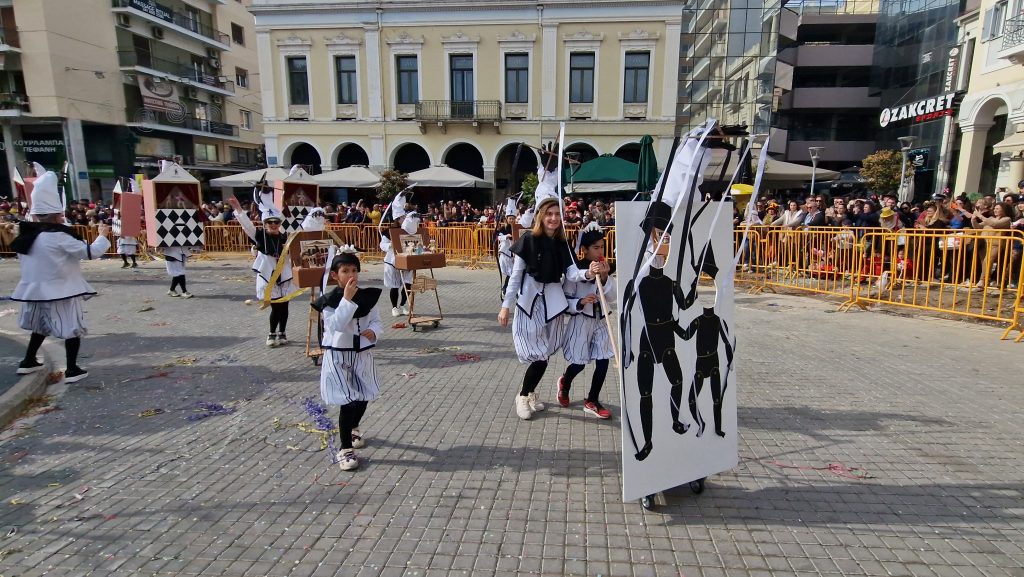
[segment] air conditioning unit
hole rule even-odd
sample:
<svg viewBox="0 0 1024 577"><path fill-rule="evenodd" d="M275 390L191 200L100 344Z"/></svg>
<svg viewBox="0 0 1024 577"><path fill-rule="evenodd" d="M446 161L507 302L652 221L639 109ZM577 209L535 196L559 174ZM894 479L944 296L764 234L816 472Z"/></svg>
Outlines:
<svg viewBox="0 0 1024 577"><path fill-rule="evenodd" d="M152 37L155 39L164 39L164 30L159 27L155 26L151 28Z"/></svg>
<svg viewBox="0 0 1024 577"><path fill-rule="evenodd" d="M131 20L129 15L124 13L116 13L116 19L117 25L121 26L126 28L131 26Z"/></svg>
<svg viewBox="0 0 1024 577"><path fill-rule="evenodd" d="M223 96L219 95L212 95L211 99L211 103L215 105L222 105L224 101L224 100Z"/></svg>
<svg viewBox="0 0 1024 577"><path fill-rule="evenodd" d="M221 68L221 61L217 58L212 57L207 59L207 64L213 69L217 70Z"/></svg>
<svg viewBox="0 0 1024 577"><path fill-rule="evenodd" d="M188 98L196 99L199 95L199 91L195 88L191 87L189 87L186 92Z"/></svg>
<svg viewBox="0 0 1024 577"><path fill-rule="evenodd" d="M220 51L216 49L212 48L207 48L207 57L212 59L213 58L219 58L220 56Z"/></svg>

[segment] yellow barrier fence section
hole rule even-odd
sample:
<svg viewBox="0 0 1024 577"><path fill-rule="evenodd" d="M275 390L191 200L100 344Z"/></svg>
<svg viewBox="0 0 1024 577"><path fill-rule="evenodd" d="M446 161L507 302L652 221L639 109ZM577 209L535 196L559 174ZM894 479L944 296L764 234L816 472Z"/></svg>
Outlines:
<svg viewBox="0 0 1024 577"><path fill-rule="evenodd" d="M740 284L749 284L755 292L763 289L765 281L765 269L760 264L764 248L763 227L750 226L734 229L734 252L736 256L735 283Z"/></svg>
<svg viewBox="0 0 1024 577"><path fill-rule="evenodd" d="M1019 273L1017 279L1017 284L1018 288L1014 308L1014 318L1010 326L1004 332L1001 337L1001 341L1007 339L1014 330L1020 333L1013 341L1019 343L1024 339L1024 266L1021 265L1021 255L1022 249L1018 249L1017 257Z"/></svg>
<svg viewBox="0 0 1024 577"><path fill-rule="evenodd" d="M1017 320L1017 309L1020 299L1020 248L1024 240L1024 234L1011 230L973 230L961 231L916 229L911 231L885 232L872 231L865 234L860 245L863 251L862 270L852 292L849 304L863 307L869 302L938 312L993 321L1013 323Z"/></svg>
<svg viewBox="0 0 1024 577"><path fill-rule="evenodd" d="M775 291L782 289L802 291L848 298L861 272L861 253L858 247L856 230L848 228L817 227L809 230L793 230L773 228L768 231L760 251L758 265L764 272L764 289Z"/></svg>

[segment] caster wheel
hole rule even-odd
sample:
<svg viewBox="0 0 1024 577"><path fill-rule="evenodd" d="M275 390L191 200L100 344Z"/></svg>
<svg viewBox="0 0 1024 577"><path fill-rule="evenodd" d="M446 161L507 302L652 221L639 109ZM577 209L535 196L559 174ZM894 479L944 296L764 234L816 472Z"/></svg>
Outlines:
<svg viewBox="0 0 1024 577"><path fill-rule="evenodd" d="M434 328L438 328L439 324L439 321L435 321L432 323L432 327Z"/></svg>
<svg viewBox="0 0 1024 577"><path fill-rule="evenodd" d="M315 367L319 367L321 363L321 358L319 357L314 357L313 356L312 361Z"/></svg>
<svg viewBox="0 0 1024 577"><path fill-rule="evenodd" d="M694 494L700 494L704 492L705 488L705 478L702 478L697 480L689 482L689 487Z"/></svg>
<svg viewBox="0 0 1024 577"><path fill-rule="evenodd" d="M645 510L652 511L655 509L654 495L650 495L643 497L640 501L642 506Z"/></svg>

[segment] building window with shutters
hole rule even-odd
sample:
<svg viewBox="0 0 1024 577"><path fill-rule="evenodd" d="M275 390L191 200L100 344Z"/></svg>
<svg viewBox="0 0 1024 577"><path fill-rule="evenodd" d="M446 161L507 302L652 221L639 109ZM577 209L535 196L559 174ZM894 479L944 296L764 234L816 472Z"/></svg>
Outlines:
<svg viewBox="0 0 1024 577"><path fill-rule="evenodd" d="M415 104L419 101L418 92L418 58L414 55L400 55L396 57L397 79L397 98L399 104Z"/></svg>
<svg viewBox="0 0 1024 577"><path fill-rule="evenodd" d="M648 95L650 52L626 52L624 66L624 103L647 103Z"/></svg>
<svg viewBox="0 0 1024 577"><path fill-rule="evenodd" d="M337 95L337 104L353 104L357 103L357 82L356 59L354 55L335 56L336 89Z"/></svg>
<svg viewBox="0 0 1024 577"><path fill-rule="evenodd" d="M594 86L595 54L591 52L570 53L570 103L594 103Z"/></svg>
<svg viewBox="0 0 1024 577"><path fill-rule="evenodd" d="M529 55L525 53L510 53L505 55L505 103L528 103L529 77Z"/></svg>
<svg viewBox="0 0 1024 577"><path fill-rule="evenodd" d="M287 57L287 69L289 88L289 100L291 105L309 105L309 100L308 80L307 71L307 61L305 56Z"/></svg>

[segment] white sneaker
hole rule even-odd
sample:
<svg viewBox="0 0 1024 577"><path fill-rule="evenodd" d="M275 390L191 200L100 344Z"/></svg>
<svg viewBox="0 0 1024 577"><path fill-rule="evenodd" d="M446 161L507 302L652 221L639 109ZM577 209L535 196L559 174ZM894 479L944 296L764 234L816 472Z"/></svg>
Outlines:
<svg viewBox="0 0 1024 577"><path fill-rule="evenodd" d="M181 293L181 297L186 299L190 299L193 298L194 295L186 291L185 291Z"/></svg>
<svg viewBox="0 0 1024 577"><path fill-rule="evenodd" d="M401 314L403 315L407 315L410 313L409 312L408 308L404 305L402 305L401 308Z"/></svg>
<svg viewBox="0 0 1024 577"><path fill-rule="evenodd" d="M278 345L281 346L288 344L288 340L284 332L279 332L276 336Z"/></svg>
<svg viewBox="0 0 1024 577"><path fill-rule="evenodd" d="M352 471L358 469L359 465L359 461L355 453L354 449L344 449L338 452L337 457L340 469L343 471Z"/></svg>
<svg viewBox="0 0 1024 577"><path fill-rule="evenodd" d="M365 447L365 441L361 433L358 429L353 429L351 439L352 437L352 442L353 448L357 449Z"/></svg>
<svg viewBox="0 0 1024 577"><path fill-rule="evenodd" d="M536 392L532 392L527 396L529 405L533 412L539 412L544 410L546 405L540 401Z"/></svg>
<svg viewBox="0 0 1024 577"><path fill-rule="evenodd" d="M391 313L393 317L398 317L402 314L401 313L398 307L393 307Z"/></svg>
<svg viewBox="0 0 1024 577"><path fill-rule="evenodd" d="M176 291L172 290L168 290L167 295L173 297L179 297L180 295Z"/></svg>
<svg viewBox="0 0 1024 577"><path fill-rule="evenodd" d="M517 415L524 420L528 420L532 418L533 412L530 406L528 396L517 395L515 403L516 411Z"/></svg>
<svg viewBox="0 0 1024 577"><path fill-rule="evenodd" d="M266 346L273 348L275 348L279 345L276 333L271 333L267 338L266 342Z"/></svg>

